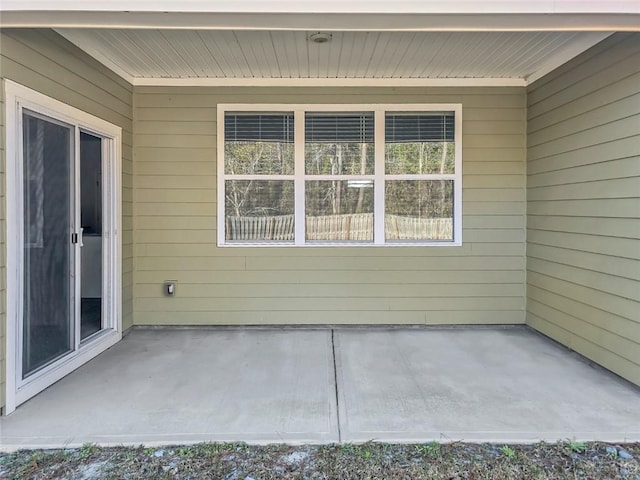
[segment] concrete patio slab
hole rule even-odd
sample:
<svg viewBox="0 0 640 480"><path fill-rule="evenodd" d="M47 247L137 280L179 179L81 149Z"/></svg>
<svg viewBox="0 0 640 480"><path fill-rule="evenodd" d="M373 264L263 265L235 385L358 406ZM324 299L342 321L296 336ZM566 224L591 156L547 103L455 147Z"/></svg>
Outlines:
<svg viewBox="0 0 640 480"><path fill-rule="evenodd" d="M379 441L472 441L521 442L566 440L640 441L640 389L587 361L527 328L470 328L452 328L260 329L137 329L115 346L0 420L0 450L77 446L89 442L104 445L150 445L221 441L309 443Z"/></svg>
<svg viewBox="0 0 640 480"><path fill-rule="evenodd" d="M77 446L90 441L104 445L188 443L203 441L292 442L326 443L338 440L338 435L331 330L283 330L158 329L154 330L135 330L118 344L21 406L11 415L0 420L0 445L4 449Z"/></svg>
<svg viewBox="0 0 640 480"><path fill-rule="evenodd" d="M335 340L339 410L342 442L372 441L430 441L512 442L555 441L566 439L614 441L640 441L640 389L600 368L589 365L583 358L524 327L501 329L439 329L336 331Z"/></svg>

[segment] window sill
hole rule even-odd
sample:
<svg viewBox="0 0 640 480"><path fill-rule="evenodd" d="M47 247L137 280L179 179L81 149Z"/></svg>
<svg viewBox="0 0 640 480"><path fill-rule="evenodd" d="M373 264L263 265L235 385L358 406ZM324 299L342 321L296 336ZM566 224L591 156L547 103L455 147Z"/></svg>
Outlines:
<svg viewBox="0 0 640 480"><path fill-rule="evenodd" d="M236 241L234 242L229 242L216 245L223 248L254 247L289 247L304 248L345 247L373 247L377 248L392 247L461 247L463 242L443 241L418 242L410 241L397 241L381 244L374 244L373 242L341 241L316 241L298 245L291 242L278 242Z"/></svg>

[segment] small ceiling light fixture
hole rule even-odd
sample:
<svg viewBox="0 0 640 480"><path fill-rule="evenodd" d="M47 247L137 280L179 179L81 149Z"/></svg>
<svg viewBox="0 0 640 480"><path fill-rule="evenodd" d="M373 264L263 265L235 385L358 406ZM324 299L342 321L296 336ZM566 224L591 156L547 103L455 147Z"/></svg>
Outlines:
<svg viewBox="0 0 640 480"><path fill-rule="evenodd" d="M330 42L333 36L329 33L323 32L319 32L308 35L308 40L314 43L320 44Z"/></svg>

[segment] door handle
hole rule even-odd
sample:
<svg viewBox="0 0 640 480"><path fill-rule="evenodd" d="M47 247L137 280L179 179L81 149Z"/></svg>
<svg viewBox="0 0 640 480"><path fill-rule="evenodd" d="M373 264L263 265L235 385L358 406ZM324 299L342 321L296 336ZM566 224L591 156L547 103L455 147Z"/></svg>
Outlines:
<svg viewBox="0 0 640 480"><path fill-rule="evenodd" d="M74 244L79 244L80 248L84 246L83 241L83 228L80 228L80 231L77 233L72 233L71 236L71 243Z"/></svg>

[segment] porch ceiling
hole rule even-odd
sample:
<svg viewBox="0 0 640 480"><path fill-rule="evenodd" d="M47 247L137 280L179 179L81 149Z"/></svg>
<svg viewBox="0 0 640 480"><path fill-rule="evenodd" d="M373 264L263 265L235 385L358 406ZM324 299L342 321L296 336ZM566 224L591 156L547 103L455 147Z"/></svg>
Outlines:
<svg viewBox="0 0 640 480"><path fill-rule="evenodd" d="M608 36L610 32L491 32L359 31L330 31L331 41L319 44L310 41L309 36L313 31L285 30L91 29L61 28L57 32L135 85L291 85L295 84L336 85L524 85L542 76Z"/></svg>

